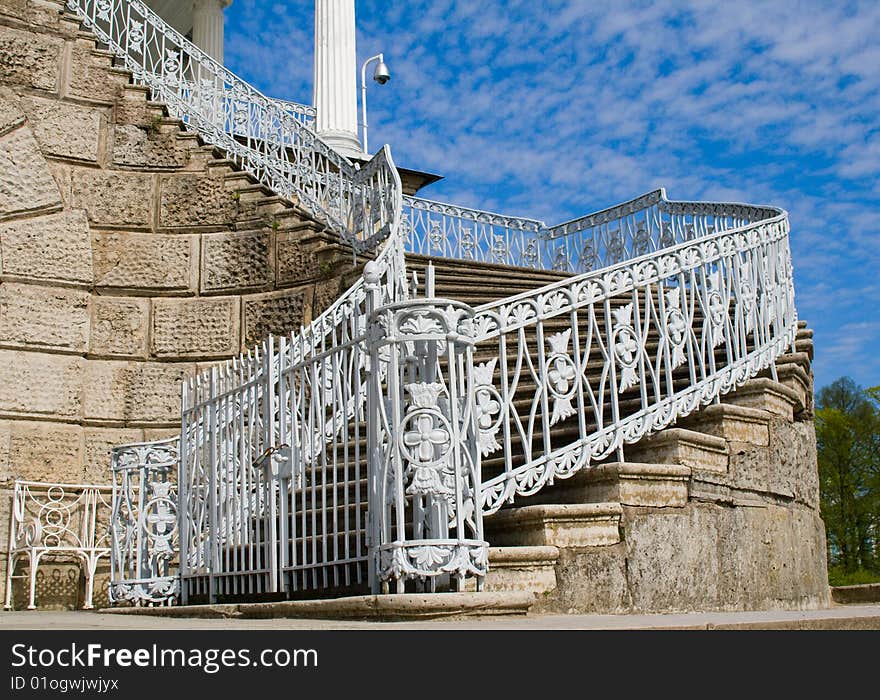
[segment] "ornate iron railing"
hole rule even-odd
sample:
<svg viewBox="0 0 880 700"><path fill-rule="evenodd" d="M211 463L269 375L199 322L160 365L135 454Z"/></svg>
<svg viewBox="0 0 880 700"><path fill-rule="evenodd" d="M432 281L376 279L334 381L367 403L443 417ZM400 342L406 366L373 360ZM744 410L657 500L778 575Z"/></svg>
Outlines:
<svg viewBox="0 0 880 700"><path fill-rule="evenodd" d="M475 318L477 351L485 361L474 366L478 379L476 397L484 462L483 507L487 515L519 495L528 495L601 459L711 402L772 364L794 341L797 326L786 214L777 210L774 217L718 231L723 219L738 223L748 210L663 201L661 210L673 213L671 227L678 229L680 218L696 218L704 233L691 241L508 299L479 307ZM705 225L706 216L714 221L715 231Z"/></svg>
<svg viewBox="0 0 880 700"><path fill-rule="evenodd" d="M399 212L401 189L388 147L381 150L365 167L359 169L323 142L307 125L312 118L312 109L268 98L222 66L162 20L140 0L67 0L67 5L96 36L121 58L136 82L150 87L155 99L164 102L172 114L200 133L209 142L224 149L231 159L278 194L291 199L357 250L372 250L398 223L392 217Z"/></svg>
<svg viewBox="0 0 880 700"><path fill-rule="evenodd" d="M192 380L184 388L179 481L181 599L352 589L368 583L374 591L412 578L431 591L446 577L481 576L487 571L481 516L571 474L710 402L766 367L794 341L796 322L786 214L778 209L735 204L670 202L662 190L557 226L410 197L405 198L387 146L360 170L320 141L308 127L311 114L265 97L207 57L135 0L68 0L68 5L175 114L281 195L290 197L358 251L380 250L362 278L313 323L288 337L273 340ZM474 309L449 300L409 298L403 252L570 273L562 282ZM120 571L118 580L156 586L170 574L143 566L156 552L148 549L147 559ZM119 509L122 541L130 543L142 511ZM130 457L142 476L147 481L139 452Z"/></svg>
<svg viewBox="0 0 880 700"><path fill-rule="evenodd" d="M688 214L676 213L662 190L658 189L629 201L552 227L538 220L508 216L409 196L403 198L403 228L405 232L407 252L434 257L459 259L568 273L585 273L662 250L669 247L754 221L772 218L779 212L770 208L736 204L689 203Z"/></svg>
<svg viewBox="0 0 880 700"><path fill-rule="evenodd" d="M111 451L111 468L113 480L112 509L110 525L111 571L110 599L112 603L127 602L137 605L156 605L171 604L179 598L179 579L176 568L179 547L177 482L179 437L158 442L118 446Z"/></svg>
<svg viewBox="0 0 880 700"><path fill-rule="evenodd" d="M110 548L107 528L110 520L110 487L106 486L16 481L13 492L8 547L8 557L4 608L10 610L13 604L13 579L20 576L15 573L24 558L28 560L28 609L36 608L36 588L39 565L44 558L70 557L79 565L85 579L84 609L93 608L93 591L96 569L101 559L109 556Z"/></svg>

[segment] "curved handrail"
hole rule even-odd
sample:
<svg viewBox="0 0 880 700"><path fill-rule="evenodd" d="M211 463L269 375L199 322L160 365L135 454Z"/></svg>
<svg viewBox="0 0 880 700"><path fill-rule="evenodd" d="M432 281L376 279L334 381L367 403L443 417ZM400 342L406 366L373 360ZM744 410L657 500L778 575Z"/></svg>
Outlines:
<svg viewBox="0 0 880 700"><path fill-rule="evenodd" d="M719 203L671 202L661 193L659 208L676 216L706 216L738 223L632 259L478 307L475 319L477 349L483 353L495 348L500 359L474 368L481 381L476 397L484 409L480 440L485 457L503 449L506 460L500 472L483 480L483 514L490 514L518 495L530 495L555 479L564 478L696 410L769 366L794 343L797 326L786 212L778 208ZM552 443L551 427L569 420L568 442ZM510 455L525 454L522 464L513 465ZM522 408L512 408L515 398Z"/></svg>
<svg viewBox="0 0 880 700"><path fill-rule="evenodd" d="M325 143L308 127L300 109L292 109L290 103L271 99L218 63L162 20L140 0L67 0L67 7L121 58L137 83L147 85L172 114L194 128L211 143L224 149L232 160L279 195L290 198L358 251L373 248L395 223L387 216L397 210L401 189L391 189L393 164L385 148L361 170Z"/></svg>

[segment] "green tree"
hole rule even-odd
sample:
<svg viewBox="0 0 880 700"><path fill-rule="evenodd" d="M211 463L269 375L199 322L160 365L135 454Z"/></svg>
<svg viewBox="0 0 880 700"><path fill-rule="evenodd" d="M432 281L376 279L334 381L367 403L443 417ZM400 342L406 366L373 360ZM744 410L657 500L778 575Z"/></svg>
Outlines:
<svg viewBox="0 0 880 700"><path fill-rule="evenodd" d="M832 573L843 573L849 581L858 572L880 574L880 387L863 390L847 376L823 388L817 397L816 426L822 513L826 524L829 557Z"/></svg>

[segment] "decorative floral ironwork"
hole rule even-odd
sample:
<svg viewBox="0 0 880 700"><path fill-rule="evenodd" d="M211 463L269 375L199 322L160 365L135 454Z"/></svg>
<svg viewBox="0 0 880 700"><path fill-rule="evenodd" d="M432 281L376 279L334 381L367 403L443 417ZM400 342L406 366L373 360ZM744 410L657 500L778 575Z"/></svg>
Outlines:
<svg viewBox="0 0 880 700"><path fill-rule="evenodd" d="M571 335L571 328L553 335L547 338L551 351L547 361L548 390L554 401L550 422L550 426L573 414L575 410L571 403L576 387L574 382L577 372L574 363L569 354L569 346Z"/></svg>
<svg viewBox="0 0 880 700"><path fill-rule="evenodd" d="M629 303L613 310L614 324L611 336L614 357L621 371L618 381L619 390L621 393L638 384L639 380L637 369L637 364L643 348L639 335L633 326L633 304Z"/></svg>

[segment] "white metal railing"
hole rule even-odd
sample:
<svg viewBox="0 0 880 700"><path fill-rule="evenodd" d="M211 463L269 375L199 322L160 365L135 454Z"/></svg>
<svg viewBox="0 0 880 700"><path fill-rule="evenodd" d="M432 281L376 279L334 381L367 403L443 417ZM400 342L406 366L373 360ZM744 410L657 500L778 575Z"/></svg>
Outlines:
<svg viewBox="0 0 880 700"><path fill-rule="evenodd" d="M676 204L668 201L663 190L659 189L629 201L555 226L550 226L539 220L508 216L410 196L403 196L403 228L405 232L407 252L434 257L459 259L568 273L585 273L651 253L722 230L773 217L779 212L770 208L736 204L690 203L686 214L675 209Z"/></svg>
<svg viewBox="0 0 880 700"><path fill-rule="evenodd" d="M13 579L24 577L16 573L25 558L28 563L28 610L36 607L37 575L41 561L46 558L64 557L76 561L85 577L84 609L93 608L93 591L96 569L101 559L109 556L110 550L107 528L110 514L110 486L15 481L13 491L8 547L8 557L4 608L10 610L13 604Z"/></svg>
<svg viewBox="0 0 880 700"><path fill-rule="evenodd" d="M177 574L178 539L177 486L179 437L155 442L115 447L111 453L112 489L112 510L110 522L110 544L111 582L109 595L111 603L128 602L137 605L171 604L179 598L179 578Z"/></svg>
<svg viewBox="0 0 880 700"><path fill-rule="evenodd" d="M312 109L268 98L222 66L162 20L140 0L67 0L67 7L125 62L135 81L151 88L154 98L165 103L170 111L214 145L224 148L231 159L278 194L291 199L357 250L372 250L398 223L392 218L399 209L401 188L387 145L364 167L359 169L323 142L308 126L312 117Z"/></svg>
<svg viewBox="0 0 880 700"><path fill-rule="evenodd" d="M786 213L777 210L772 218L741 224L742 209L664 202L663 211L696 220L695 239L476 309L477 382L476 397L483 463L483 510L488 515L519 495L531 495L549 483L572 474L709 403L767 367L794 342L797 325ZM718 230L725 219L731 227Z"/></svg>
<svg viewBox="0 0 880 700"><path fill-rule="evenodd" d="M310 325L201 374L184 386L179 468L181 599L352 590L368 584L375 590L413 578L430 591L447 577L482 576L487 568L481 516L605 457L710 401L766 367L793 342L796 325L786 214L777 209L736 204L669 202L662 190L557 226L401 195L400 180L387 146L360 170L322 143L307 126L313 114L265 97L195 48L136 0L68 0L68 5L174 113L279 194L291 197L358 251L377 251L362 279ZM475 309L447 300L410 298L403 252L570 273L570 279ZM170 570L144 569L144 559L118 572L116 581L161 586ZM123 539L141 517L119 511Z"/></svg>

